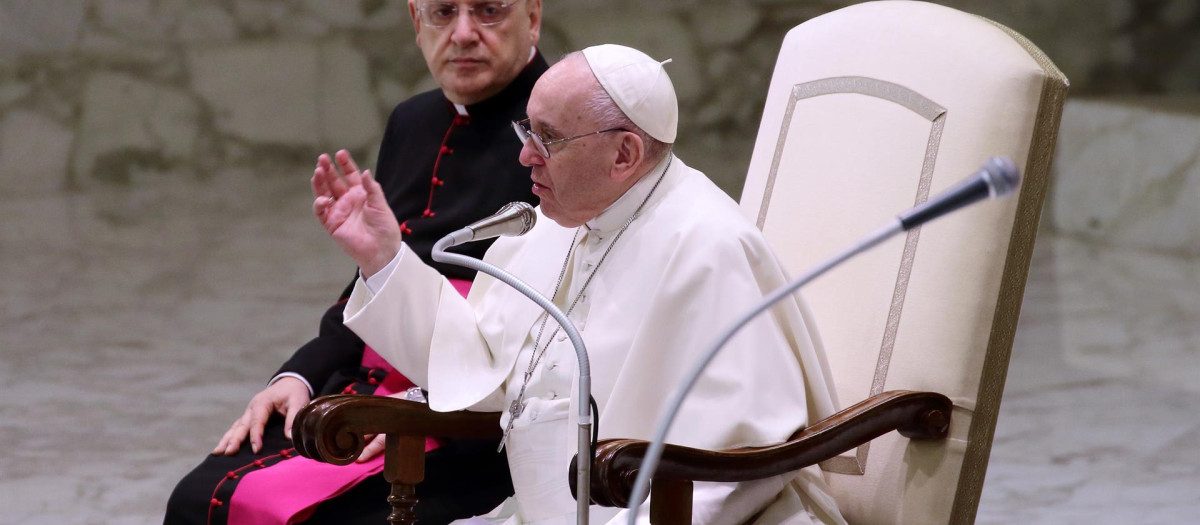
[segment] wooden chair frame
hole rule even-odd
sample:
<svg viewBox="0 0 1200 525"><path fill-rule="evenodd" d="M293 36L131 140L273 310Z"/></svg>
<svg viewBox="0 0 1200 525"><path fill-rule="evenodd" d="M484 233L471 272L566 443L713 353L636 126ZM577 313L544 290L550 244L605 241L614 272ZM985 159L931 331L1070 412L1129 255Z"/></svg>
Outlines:
<svg viewBox="0 0 1200 525"><path fill-rule="evenodd" d="M651 485L651 523L658 525L691 523L692 486L695 481L740 482L780 475L813 465L855 448L894 429L913 440L944 440L949 426L952 402L943 395L928 392L890 391L872 397L797 432L787 442L773 446L716 452L668 445ZM387 520L394 525L415 524L415 485L424 479L425 437L496 439L500 438L499 413L437 412L420 403L379 396L336 395L317 398L296 415L293 431L296 448L304 457L339 465L349 464L359 456L372 434L386 433L384 476L393 485L388 500L393 509ZM612 439L599 442L592 472L591 499L595 505L626 507L640 464L649 443L641 440ZM575 460L563 470L575 492Z"/></svg>

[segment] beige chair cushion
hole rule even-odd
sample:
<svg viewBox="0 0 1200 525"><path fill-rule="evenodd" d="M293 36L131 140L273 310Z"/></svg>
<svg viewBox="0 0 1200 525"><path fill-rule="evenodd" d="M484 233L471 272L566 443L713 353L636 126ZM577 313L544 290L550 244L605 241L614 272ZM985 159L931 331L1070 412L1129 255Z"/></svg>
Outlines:
<svg viewBox="0 0 1200 525"><path fill-rule="evenodd" d="M982 203L898 237L832 271L802 291L816 318L842 407L884 390L905 389L941 392L956 402L948 441L917 444L893 433L823 465L840 506L850 523L877 524L972 523L976 511L1066 87L1066 79L1042 53L1018 35L990 21L949 8L921 2L887 1L859 4L808 21L787 34L775 69L741 202L744 212L758 223L794 275L813 266L913 206L971 174L991 155L1008 155L1022 169L1023 183L1017 198Z"/></svg>

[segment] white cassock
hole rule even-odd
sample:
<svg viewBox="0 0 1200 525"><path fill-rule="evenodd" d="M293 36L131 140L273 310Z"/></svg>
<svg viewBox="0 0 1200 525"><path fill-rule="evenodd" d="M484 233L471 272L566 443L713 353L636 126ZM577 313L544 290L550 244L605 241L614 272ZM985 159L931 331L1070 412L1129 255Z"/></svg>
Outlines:
<svg viewBox="0 0 1200 525"><path fill-rule="evenodd" d="M574 238L578 239L556 302L566 311L591 273L596 272L570 315L585 341L590 356L593 394L599 407L599 438L651 438L662 410L688 369L719 333L771 291L785 285L788 279L761 235L732 201L702 174L670 155L603 213L577 230L564 228L540 214L536 226L523 237L497 239L484 258L550 297ZM441 276L403 248L391 266L370 279L376 294L360 279L345 309L345 323L408 378L428 390L433 410L503 411L518 396L544 314L536 304L506 285L480 272L466 300ZM799 299L786 300L742 329L713 361L688 398L668 438L669 443L707 449L770 445L785 441L795 430L836 411L827 365L807 310ZM576 449L577 361L571 344L552 319L544 326L543 343L550 342L527 388L525 409L515 422L506 447L516 495L499 510L510 512L507 523L574 524L575 504L568 487L568 468ZM741 523L768 506L757 521L775 523L841 522L818 470L814 466L798 474L748 483L696 483L693 523ZM624 511L592 506L592 523L624 518ZM604 252L648 194L649 199L600 265Z"/></svg>

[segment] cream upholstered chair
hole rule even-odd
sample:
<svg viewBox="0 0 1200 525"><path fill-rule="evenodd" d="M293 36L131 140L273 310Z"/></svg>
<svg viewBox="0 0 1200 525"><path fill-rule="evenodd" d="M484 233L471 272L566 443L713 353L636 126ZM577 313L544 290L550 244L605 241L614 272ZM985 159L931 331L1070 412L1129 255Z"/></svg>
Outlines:
<svg viewBox="0 0 1200 525"><path fill-rule="evenodd" d="M946 7L921 2L887 1L855 5L809 21L787 34L775 70L741 201L744 212L755 220L792 272L802 271L895 215L974 172L989 155L1009 155L1025 176L1016 198L975 206L897 238L831 272L802 292L813 310L830 363L839 400L855 402L887 389L941 392L955 403L946 442L910 442L894 432L822 464L845 516L851 523L971 523L978 505L1067 86L1066 78L1042 52L1020 35L994 22Z"/></svg>
<svg viewBox="0 0 1200 525"><path fill-rule="evenodd" d="M855 5L813 19L793 29L784 40L775 69L741 201L744 212L758 224L793 276L810 268L906 210L976 171L989 156L1007 155L1020 167L1024 180L1015 198L974 206L897 237L821 277L801 292L811 306L843 407L867 399L866 407L882 407L885 391L904 390L941 393L953 403L946 439L934 429L906 429L932 408L922 408L887 425L926 440L916 441L892 432L871 440L891 428L877 421L871 431L859 430L876 415L840 414L795 437L791 451L822 464L843 514L852 525L973 523L979 500L1068 81L1043 53L1018 33L981 17L925 2L883 1ZM762 466L783 461L747 460L753 477L719 474L720 454L697 454L668 448L656 477L730 481L778 473ZM637 442L601 444L597 478L626 481L640 454ZM812 452L832 440L846 453ZM816 442L814 434L831 434L839 437Z"/></svg>
<svg viewBox="0 0 1200 525"><path fill-rule="evenodd" d="M734 481L770 476L819 462L827 473L837 503L850 523L869 525L971 523L976 513L1067 84L1065 78L1040 51L1018 34L985 19L923 2L887 1L855 5L806 22L786 35L773 77L741 202L745 213L760 226L790 271L798 274L914 205L975 171L990 155L1008 155L1025 177L1016 198L975 206L934 222L844 264L803 291L818 324L839 399L851 408L799 431L791 443L767 449L714 452L668 447L653 483L651 518L655 523L689 523L691 480ZM423 478L423 436L496 437L497 414L438 414L419 404L389 398L330 396L315 400L296 417L296 445L303 455L335 463L350 463L362 450L365 434L388 433L385 474L393 484L393 523L412 523L413 485ZM646 443L627 440L602 441L593 472L592 498L602 504L624 506Z"/></svg>

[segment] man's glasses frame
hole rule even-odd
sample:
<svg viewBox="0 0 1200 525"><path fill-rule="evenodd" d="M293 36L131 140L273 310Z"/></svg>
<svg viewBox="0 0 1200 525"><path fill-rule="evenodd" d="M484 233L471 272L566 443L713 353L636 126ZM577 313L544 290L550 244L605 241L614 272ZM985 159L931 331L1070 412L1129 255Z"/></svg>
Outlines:
<svg viewBox="0 0 1200 525"><path fill-rule="evenodd" d="M489 27L498 25L508 18L513 6L521 0L512 0L506 1L490 0L474 3L466 8L468 14L478 26ZM448 1L432 1L419 4L417 10L423 23L437 29L442 29L453 24L460 13L459 3Z"/></svg>
<svg viewBox="0 0 1200 525"><path fill-rule="evenodd" d="M530 119L528 118L519 121L512 121L512 126L518 138L523 144L531 141L535 149L543 158L550 159L549 146L567 142L594 135L615 131L621 131L626 132L630 131L621 127L612 128L596 131L575 136L547 141L531 129L530 124Z"/></svg>

